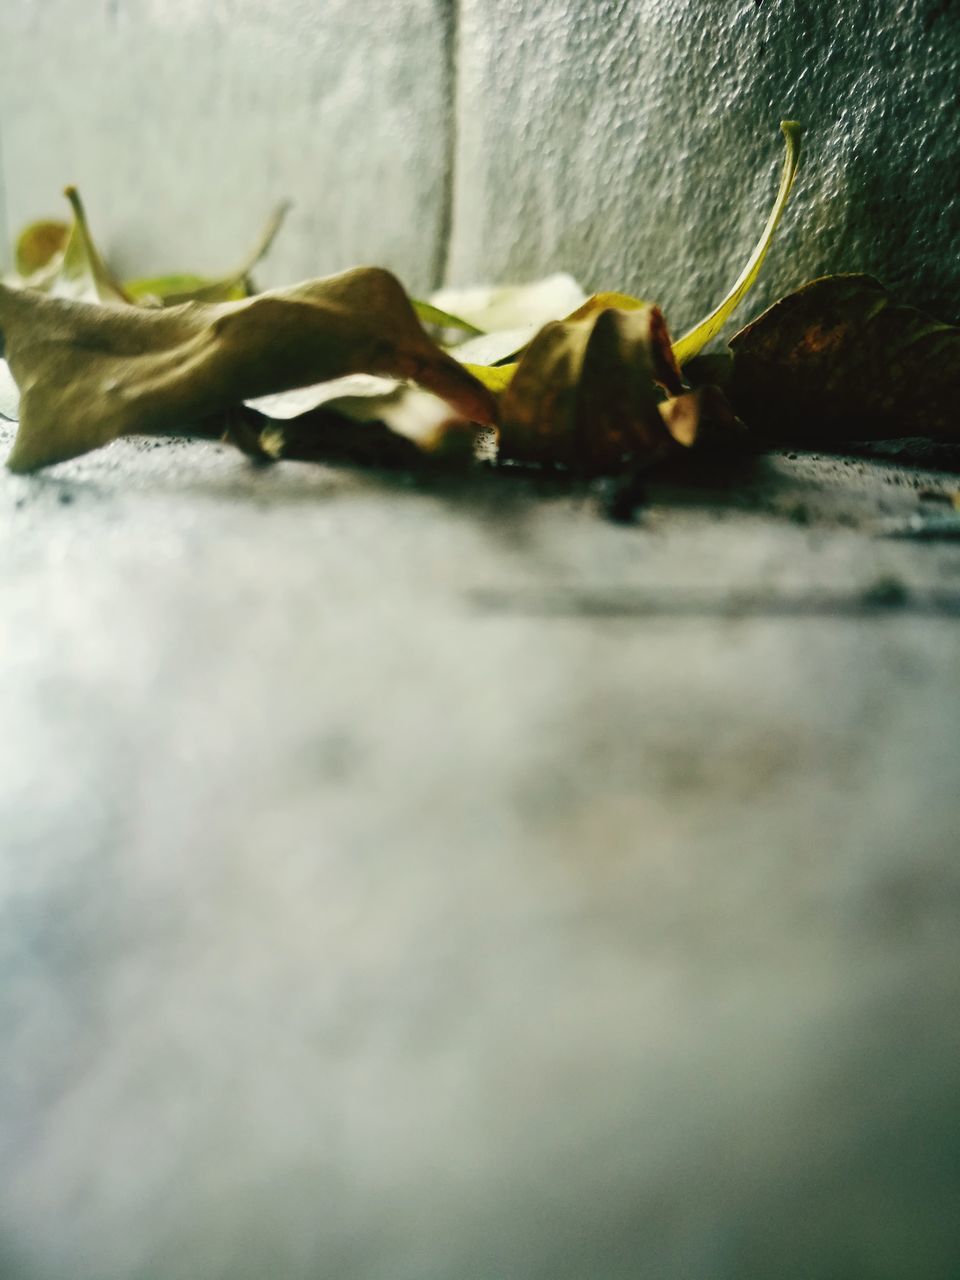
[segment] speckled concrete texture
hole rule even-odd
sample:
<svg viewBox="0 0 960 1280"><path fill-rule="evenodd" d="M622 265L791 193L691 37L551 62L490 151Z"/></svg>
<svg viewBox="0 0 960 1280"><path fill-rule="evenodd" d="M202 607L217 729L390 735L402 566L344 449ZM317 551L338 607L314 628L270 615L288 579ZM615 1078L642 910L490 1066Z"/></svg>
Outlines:
<svg viewBox="0 0 960 1280"><path fill-rule="evenodd" d="M790 0L745 0L706 6L698 0L602 0L584 5L565 0L463 0L459 36L456 185L449 275L452 281L536 276L562 267L579 275L588 288L626 288L663 304L674 328L683 329L716 303L734 281L758 236L774 194L780 162L779 119L796 117L808 127L804 166L778 241L743 318L809 278L831 271L872 271L906 299L949 320L960 320L960 135L956 125L960 79L960 7L948 0L915 0L819 5Z"/></svg>
<svg viewBox="0 0 960 1280"><path fill-rule="evenodd" d="M390 267L418 290L435 283L448 208L449 4L444 0L330 0L264 4L259 0L88 0L5 0L0 9L0 133L9 231L38 216L63 216L67 206L59 194L68 181L79 185L103 245L122 270L138 274L191 270L212 274L235 267L255 241L269 210L283 198L295 202L287 225L257 279L280 284L372 261Z"/></svg>
<svg viewBox="0 0 960 1280"><path fill-rule="evenodd" d="M215 445L124 443L36 478L0 477L0 724L0 1269L6 1280L306 1280L319 1275L384 1280L514 1276L532 1280L954 1276L960 1263L955 1226L960 1078L960 883L956 773L960 694L960 547L871 538L872 521L920 509L950 481L897 468L780 457L721 487L661 482L637 526L602 521L591 491L492 475L450 484L286 464L262 473Z"/></svg>

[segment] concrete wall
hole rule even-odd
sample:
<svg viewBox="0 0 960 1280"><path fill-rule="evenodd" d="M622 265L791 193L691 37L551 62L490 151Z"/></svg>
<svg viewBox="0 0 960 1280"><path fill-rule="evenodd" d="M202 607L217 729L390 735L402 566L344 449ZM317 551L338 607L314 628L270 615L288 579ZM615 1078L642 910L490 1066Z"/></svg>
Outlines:
<svg viewBox="0 0 960 1280"><path fill-rule="evenodd" d="M592 287L626 287L662 301L677 328L713 303L735 276L759 231L777 179L780 117L798 117L808 125L807 156L794 201L752 308L812 276L830 270L869 270L946 318L960 318L960 194L956 180L960 9L950 0L909 0L818 6L791 0L747 0L707 7L695 0L605 0L577 5L567 0L340 0L264 4L257 0L5 0L0 19L6 73L0 81L3 177L9 226L61 208L57 193L67 180L79 183L110 251L130 269L226 267L242 254L271 203L288 195L297 208L263 276L269 283L329 271L360 261L383 261L420 290L435 282L531 277L563 267Z"/></svg>
<svg viewBox="0 0 960 1280"><path fill-rule="evenodd" d="M34 216L63 214L62 187L70 181L80 186L105 245L121 267L138 273L169 269L225 270L242 257L271 207L284 197L295 201L295 210L263 276L270 283L332 272L363 261L380 260L421 289L434 281L445 231L449 168L450 12L445 0L294 1L270 4L247 0L6 0L0 9L0 48L8 71L0 88L0 122L8 225L15 229Z"/></svg>

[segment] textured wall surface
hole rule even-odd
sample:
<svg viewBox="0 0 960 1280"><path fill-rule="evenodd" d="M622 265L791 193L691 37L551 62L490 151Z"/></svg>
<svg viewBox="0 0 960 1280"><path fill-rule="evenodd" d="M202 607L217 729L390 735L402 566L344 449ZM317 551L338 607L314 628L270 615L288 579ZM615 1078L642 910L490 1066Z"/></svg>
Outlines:
<svg viewBox="0 0 960 1280"><path fill-rule="evenodd" d="M562 267L578 271L589 288L628 288L662 303L675 328L685 327L722 297L750 253L773 199L780 161L779 119L796 117L808 127L806 159L787 219L748 312L819 273L870 270L918 305L928 305L945 319L960 319L960 191L956 178L960 139L956 123L960 80L960 6L939 0L820 5L793 0L744 0L706 7L698 0L603 0L585 5L558 0L463 0L459 41L457 164L450 274L460 282L488 273L528 276Z"/></svg>
<svg viewBox="0 0 960 1280"><path fill-rule="evenodd" d="M772 462L734 497L656 487L646 528L605 524L588 497L491 476L466 486L418 485L286 463L265 474L215 446L122 444L35 480L0 476L3 677L0 681L0 1273L15 1280L301 1280L322 1276L375 1280L795 1278L955 1276L960 1024L956 769L960 695L960 627L905 607L878 618L859 607L881 584L960 600L960 548L876 541L857 526L916 505L916 486L943 480L797 460Z"/></svg>
<svg viewBox="0 0 960 1280"><path fill-rule="evenodd" d="M448 197L449 7L445 0L285 0L281 5L241 0L5 0L0 11L0 41L5 71L0 84L0 120L8 223L12 231L37 216L64 216L60 192L68 181L79 185L106 249L125 271L191 270L211 273L232 268L254 241L269 210L283 197L294 201L294 211L259 279L279 284L373 260L391 267L418 289L435 282Z"/></svg>
<svg viewBox="0 0 960 1280"><path fill-rule="evenodd" d="M5 0L0 27L7 72L0 83L0 124L10 227L58 208L58 193L67 180L80 184L109 249L131 269L229 267L251 241L267 209L281 196L295 199L295 213L261 277L270 284L372 260L391 266L419 289L438 279L446 261L450 281L530 278L559 269L574 271L588 287L633 289L664 304L674 328L684 327L716 302L736 276L764 223L780 163L779 119L797 117L808 126L806 158L792 205L748 312L815 275L834 270L867 270L946 319L960 319L960 195L957 188L960 9L949 0L815 6L792 0L742 0L706 11L696 0L573 3L569 0L377 0L265 5L254 0L103 0L80 6L68 0Z"/></svg>

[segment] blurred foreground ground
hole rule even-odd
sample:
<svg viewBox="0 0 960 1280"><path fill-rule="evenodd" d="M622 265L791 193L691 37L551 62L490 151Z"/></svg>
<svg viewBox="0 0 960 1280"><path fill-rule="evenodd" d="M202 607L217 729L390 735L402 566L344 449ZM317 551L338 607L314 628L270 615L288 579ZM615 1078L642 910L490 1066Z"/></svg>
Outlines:
<svg viewBox="0 0 960 1280"><path fill-rule="evenodd" d="M876 521L945 507L957 478L865 461L779 454L717 481L657 482L633 526L601 519L594 490L489 473L456 482L285 464L260 473L219 445L127 442L35 478L0 478L0 1275L18 1280L229 1280L717 1277L954 1277L960 1270L960 865L960 544L876 538Z"/></svg>

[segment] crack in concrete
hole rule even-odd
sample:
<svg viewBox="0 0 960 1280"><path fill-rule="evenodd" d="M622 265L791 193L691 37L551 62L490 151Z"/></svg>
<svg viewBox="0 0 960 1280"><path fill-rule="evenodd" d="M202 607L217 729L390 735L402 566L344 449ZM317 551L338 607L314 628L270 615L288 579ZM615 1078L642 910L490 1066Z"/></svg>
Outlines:
<svg viewBox="0 0 960 1280"><path fill-rule="evenodd" d="M440 211L437 228L436 248L432 273L432 288L439 288L445 283L452 239L458 146L458 130L459 116L458 103L460 16L460 0L438 0L443 34L443 95L446 106L446 117L444 123L444 160Z"/></svg>

